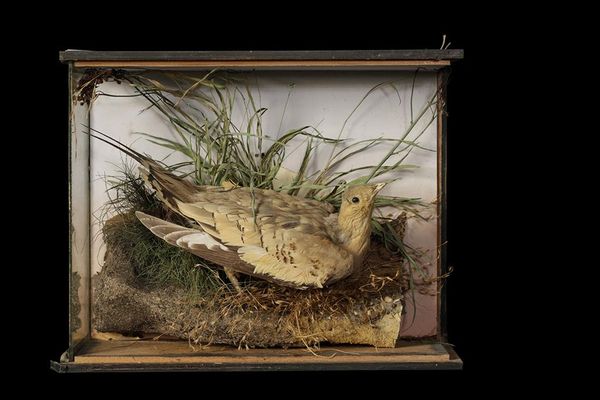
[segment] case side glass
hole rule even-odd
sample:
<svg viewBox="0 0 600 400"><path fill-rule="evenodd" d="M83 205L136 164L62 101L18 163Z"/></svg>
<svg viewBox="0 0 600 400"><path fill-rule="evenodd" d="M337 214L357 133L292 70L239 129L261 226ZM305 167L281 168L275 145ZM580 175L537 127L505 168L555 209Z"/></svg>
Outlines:
<svg viewBox="0 0 600 400"><path fill-rule="evenodd" d="M85 127L89 125L89 106L85 104L79 104L75 97L75 89L81 74L69 64L69 183L68 187L69 203L69 276L70 288L69 321L69 343L68 358L72 361L76 350L90 335L90 243L89 211L90 204L89 191L89 137L85 132Z"/></svg>

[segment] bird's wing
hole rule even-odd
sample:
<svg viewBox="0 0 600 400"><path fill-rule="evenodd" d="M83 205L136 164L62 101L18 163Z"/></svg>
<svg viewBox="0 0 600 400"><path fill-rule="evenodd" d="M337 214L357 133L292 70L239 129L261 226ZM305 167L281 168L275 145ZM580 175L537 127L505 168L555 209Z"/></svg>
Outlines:
<svg viewBox="0 0 600 400"><path fill-rule="evenodd" d="M283 228L272 225L262 226L261 233L261 245L250 245L241 247L237 250L241 259L254 267L253 274L264 276L287 282L298 287L305 287L322 288L327 283L336 281L350 274L353 266L353 257L345 250L338 245L332 242L330 238L324 235L304 232L295 228Z"/></svg>
<svg viewBox="0 0 600 400"><path fill-rule="evenodd" d="M322 287L327 282L332 282L342 278L352 272L353 258L349 253L336 244L334 220L331 216L332 208L328 204L266 190L251 190L247 188L241 188L224 192L199 192L192 203L177 202L177 207L185 215L197 221L204 230L229 247L237 247L240 259L253 266L252 275L283 281L294 287Z"/></svg>
<svg viewBox="0 0 600 400"><path fill-rule="evenodd" d="M231 252L231 250L209 234L200 230L184 227L149 215L139 211L135 213L139 221L154 234L172 245L180 247L193 253L196 250L206 249L212 251L218 251Z"/></svg>
<svg viewBox="0 0 600 400"><path fill-rule="evenodd" d="M252 245L257 246L262 246L262 230L266 227L272 227L276 229L294 229L302 232L332 237L332 227L327 223L327 219L333 210L331 205L313 200L288 195L269 190L238 188L233 190L223 191L204 191L196 194L193 202L185 202L177 201L177 207L182 214L198 222L204 230L227 245L240 247Z"/></svg>
<svg viewBox="0 0 600 400"><path fill-rule="evenodd" d="M273 232L273 226L264 226L262 231L264 247L252 245L239 247L225 245L211 235L199 229L187 228L137 211L136 216L152 233L171 244L223 267L227 266L233 270L282 285L300 289L322 287L324 283L339 279L351 270L352 260L348 254L325 237L299 232L293 228L280 228Z"/></svg>

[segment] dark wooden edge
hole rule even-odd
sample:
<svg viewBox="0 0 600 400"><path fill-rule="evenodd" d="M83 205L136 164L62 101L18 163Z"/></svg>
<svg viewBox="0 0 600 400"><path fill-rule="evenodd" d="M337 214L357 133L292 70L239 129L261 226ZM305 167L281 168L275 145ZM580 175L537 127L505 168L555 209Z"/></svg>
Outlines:
<svg viewBox="0 0 600 400"><path fill-rule="evenodd" d="M444 104L438 116L439 120L440 150L438 155L440 164L440 171L441 175L439 181L440 188L439 209L439 254L439 276L443 276L448 272L447 257L447 126L446 105ZM447 336L447 294L446 286L443 281L438 281L439 293L439 312L440 320L438 321L440 340L444 340ZM450 71L446 68L438 72L438 76L439 84L443 86L444 102L447 98L447 88L448 78Z"/></svg>
<svg viewBox="0 0 600 400"><path fill-rule="evenodd" d="M321 363L285 364L254 364L240 363L223 365L215 363L173 364L154 364L136 363L128 364L79 364L50 361L50 369L58 373L118 372L210 372L277 371L348 371L385 370L462 370L463 363L459 358L445 362L393 363L349 363L325 364Z"/></svg>
<svg viewBox="0 0 600 400"><path fill-rule="evenodd" d="M85 61L100 61L104 60L113 61L181 61L185 60L192 61L229 61L234 60L239 61L270 60L458 60L464 58L464 51L460 49L416 49L412 50L359 50L309 51L100 51L78 50L66 50L59 53L60 62Z"/></svg>
<svg viewBox="0 0 600 400"><path fill-rule="evenodd" d="M68 289L69 293L68 302L68 326L69 324L68 339L69 347L66 353L70 361L72 361L74 356L73 335L73 328L72 323L73 319L72 310L73 283L72 274L73 269L72 256L73 221L72 198L72 193L73 189L72 184L72 142L71 138L72 130L72 117L71 117L73 110L71 98L74 89L72 84L73 76L73 68L72 64L69 64L68 73L68 116L67 131L68 151L68 210L69 225L68 250Z"/></svg>

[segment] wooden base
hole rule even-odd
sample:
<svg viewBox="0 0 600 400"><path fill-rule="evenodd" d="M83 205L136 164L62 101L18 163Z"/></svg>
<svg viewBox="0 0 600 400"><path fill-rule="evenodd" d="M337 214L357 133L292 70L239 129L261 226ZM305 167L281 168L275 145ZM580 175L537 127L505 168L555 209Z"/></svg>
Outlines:
<svg viewBox="0 0 600 400"><path fill-rule="evenodd" d="M89 340L79 351L72 362L52 363L52 368L58 372L100 372L123 371L207 371L284 370L364 370L377 369L381 370L408 369L462 369L462 361L449 347L440 343L401 343L398 347L390 349L379 349L368 346L329 346L313 352L305 348L283 349L258 349L240 350L226 346L192 346L184 341L127 340L115 341Z"/></svg>

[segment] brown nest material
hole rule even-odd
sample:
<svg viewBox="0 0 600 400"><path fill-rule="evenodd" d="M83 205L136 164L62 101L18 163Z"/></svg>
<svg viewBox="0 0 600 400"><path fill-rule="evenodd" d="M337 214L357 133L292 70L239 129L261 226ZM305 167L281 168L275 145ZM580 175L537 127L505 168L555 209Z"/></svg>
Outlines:
<svg viewBox="0 0 600 400"><path fill-rule="evenodd" d="M97 86L105 82L112 81L116 82L119 85L125 77L125 71L114 69L86 69L80 79L78 80L75 91L75 100L82 105L86 104L89 105L94 99L96 95L95 92Z"/></svg>
<svg viewBox="0 0 600 400"><path fill-rule="evenodd" d="M193 344L228 344L240 347L315 346L323 342L336 343L368 344L380 347L393 347L398 337L405 293L409 284L402 271L403 258L387 250L383 245L374 240L361 271L327 288L302 291L283 287L257 280L246 280L243 293L237 293L225 284L201 296L192 298L184 289L174 286L158 288L145 287L135 276L135 265L127 254L127 245L108 241L105 263L100 273L94 277L94 328L100 331L116 332L129 335L152 334L166 335L188 340ZM404 232L405 215L394 224L401 238Z"/></svg>

